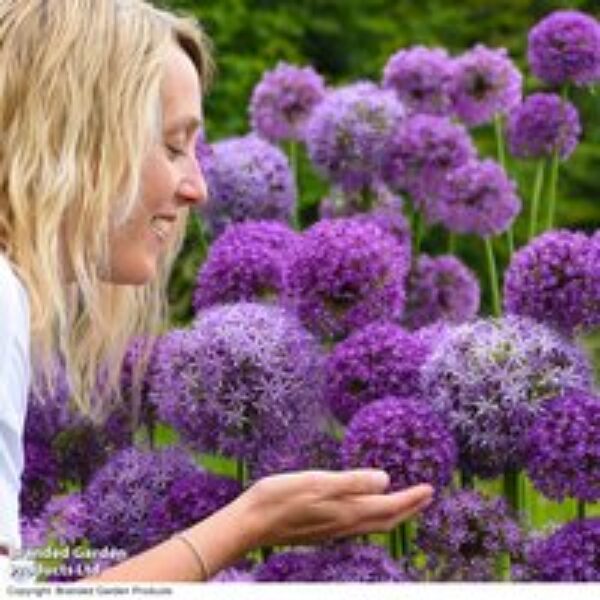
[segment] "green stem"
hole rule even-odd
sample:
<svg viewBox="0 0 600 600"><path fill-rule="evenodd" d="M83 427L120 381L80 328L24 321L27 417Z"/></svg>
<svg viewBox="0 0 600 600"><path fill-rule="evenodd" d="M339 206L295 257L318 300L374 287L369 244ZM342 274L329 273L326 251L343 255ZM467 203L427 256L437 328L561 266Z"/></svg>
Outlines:
<svg viewBox="0 0 600 600"><path fill-rule="evenodd" d="M243 459L238 459L236 465L236 478L241 487L245 487L245 463Z"/></svg>
<svg viewBox="0 0 600 600"><path fill-rule="evenodd" d="M398 560L400 557L400 547L399 528L395 527L388 533L389 544L389 548L390 554L394 560Z"/></svg>
<svg viewBox="0 0 600 600"><path fill-rule="evenodd" d="M506 163L507 165L505 142L503 132L503 121L502 116L499 112L494 115L494 125L497 153L497 160L504 171L506 171ZM511 257L514 252L514 239L513 226L511 225L507 232L507 239L509 258Z"/></svg>
<svg viewBox="0 0 600 600"><path fill-rule="evenodd" d="M519 471L510 469L505 472L503 480L504 495L508 503L517 515L519 514L520 508L520 498L519 489L520 485L519 476Z"/></svg>
<svg viewBox="0 0 600 600"><path fill-rule="evenodd" d="M557 200L557 188L559 165L559 154L557 150L555 150L550 160L549 192L549 203L546 222L546 230L552 229L554 222Z"/></svg>
<svg viewBox="0 0 600 600"><path fill-rule="evenodd" d="M474 489L474 478L472 474L464 469L460 471L461 485L462 489Z"/></svg>
<svg viewBox="0 0 600 600"><path fill-rule="evenodd" d="M424 234L424 229L425 229L423 216L419 210L415 210L413 214L413 222L412 226L413 232L413 255L416 259L420 251L421 242Z"/></svg>
<svg viewBox="0 0 600 600"><path fill-rule="evenodd" d="M586 503L583 501L578 501L577 504L577 515L578 519L585 519L586 517Z"/></svg>
<svg viewBox="0 0 600 600"><path fill-rule="evenodd" d="M535 237L538 229L539 211L539 205L543 184L546 160L542 158L538 162L536 170L533 192L529 228L529 240Z"/></svg>
<svg viewBox="0 0 600 600"><path fill-rule="evenodd" d="M492 314L495 316L500 316L501 310L501 306L499 286L497 270L492 241L493 240L487 236L484 240L488 265L489 278L490 282L492 299Z"/></svg>
<svg viewBox="0 0 600 600"><path fill-rule="evenodd" d="M456 234L453 232L449 231L448 234L448 254L454 254L456 250Z"/></svg>
<svg viewBox="0 0 600 600"><path fill-rule="evenodd" d="M298 143L294 140L290 140L288 143L288 154L293 180L296 186L296 205L293 217L293 225L296 230L300 230L300 176L299 171L298 148Z"/></svg>
<svg viewBox="0 0 600 600"><path fill-rule="evenodd" d="M403 556L407 557L410 551L409 530L409 525L406 521L400 525L399 530L400 542L401 552Z"/></svg>

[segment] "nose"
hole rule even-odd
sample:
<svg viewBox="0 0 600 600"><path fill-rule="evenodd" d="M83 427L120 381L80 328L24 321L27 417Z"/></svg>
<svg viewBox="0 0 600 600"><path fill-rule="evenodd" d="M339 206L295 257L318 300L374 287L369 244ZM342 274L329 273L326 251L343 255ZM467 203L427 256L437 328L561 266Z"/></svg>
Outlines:
<svg viewBox="0 0 600 600"><path fill-rule="evenodd" d="M196 160L192 160L189 167L185 170L178 189L178 195L182 202L186 204L199 206L205 203L208 195L206 182L200 166Z"/></svg>

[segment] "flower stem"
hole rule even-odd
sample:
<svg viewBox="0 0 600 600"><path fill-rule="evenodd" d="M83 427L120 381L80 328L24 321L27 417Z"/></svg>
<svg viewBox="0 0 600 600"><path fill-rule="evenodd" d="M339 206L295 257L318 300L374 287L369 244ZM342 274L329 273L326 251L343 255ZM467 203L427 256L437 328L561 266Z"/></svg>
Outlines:
<svg viewBox="0 0 600 600"><path fill-rule="evenodd" d="M509 469L504 472L503 484L505 497L508 503L516 514L518 514L520 510L520 501L519 486L520 488L519 474L518 470Z"/></svg>
<svg viewBox="0 0 600 600"><path fill-rule="evenodd" d="M237 466L236 473L236 478L241 487L245 487L245 479L246 473L245 464L243 459L238 459L236 465Z"/></svg>
<svg viewBox="0 0 600 600"><path fill-rule="evenodd" d="M456 249L456 234L453 232L449 231L448 234L448 254L454 254Z"/></svg>
<svg viewBox="0 0 600 600"><path fill-rule="evenodd" d="M409 555L410 548L409 523L405 522L401 524L399 529L401 552L404 557Z"/></svg>
<svg viewBox="0 0 600 600"><path fill-rule="evenodd" d="M549 191L549 202L546 223L546 230L552 229L554 222L557 200L557 188L559 164L559 155L558 150L555 150L550 160Z"/></svg>
<svg viewBox="0 0 600 600"><path fill-rule="evenodd" d="M545 165L546 161L542 158L538 162L536 170L533 192L529 228L529 241L536 235L538 229L539 211L539 203L543 186L543 182L545 170Z"/></svg>
<svg viewBox="0 0 600 600"><path fill-rule="evenodd" d="M421 242L423 237L425 227L424 226L424 221L423 216L420 210L416 210L413 214L412 224L413 236L413 255L416 259L420 251Z"/></svg>
<svg viewBox="0 0 600 600"><path fill-rule="evenodd" d="M474 478L472 473L464 469L460 470L461 484L462 489L474 489Z"/></svg>
<svg viewBox="0 0 600 600"><path fill-rule="evenodd" d="M577 515L578 519L585 519L586 517L586 504L585 502L581 500L577 502Z"/></svg>
<svg viewBox="0 0 600 600"><path fill-rule="evenodd" d="M494 125L497 153L497 160L504 171L506 171L506 151L503 130L503 123L502 116L499 112L494 115ZM513 225L507 230L507 239L509 258L509 260L514 252L514 240Z"/></svg>
<svg viewBox="0 0 600 600"><path fill-rule="evenodd" d="M492 302L492 314L495 316L500 316L501 310L501 306L499 286L497 270L492 241L493 240L487 236L484 240L488 265L488 270L491 290Z"/></svg>
<svg viewBox="0 0 600 600"><path fill-rule="evenodd" d="M293 217L293 225L296 230L300 230L300 206L301 202L300 195L300 175L299 170L298 147L297 141L292 139L288 143L288 156L293 179L296 187L296 204Z"/></svg>
<svg viewBox="0 0 600 600"><path fill-rule="evenodd" d="M400 557L400 546L399 527L395 527L388 533L389 544L389 548L390 554L394 560L398 560Z"/></svg>

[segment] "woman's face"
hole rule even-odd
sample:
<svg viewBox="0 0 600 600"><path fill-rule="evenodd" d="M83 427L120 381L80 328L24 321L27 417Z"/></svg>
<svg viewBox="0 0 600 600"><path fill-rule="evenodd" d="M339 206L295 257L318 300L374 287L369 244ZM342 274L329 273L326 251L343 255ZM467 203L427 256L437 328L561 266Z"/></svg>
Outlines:
<svg viewBox="0 0 600 600"><path fill-rule="evenodd" d="M160 255L168 248L173 236L179 212L192 205L199 205L206 200L206 186L195 156L195 144L201 120L201 94L198 74L192 62L185 53L174 45L166 61L165 72L161 87L162 121L163 129L162 134L145 159L142 169L140 197L138 202L128 219L110 230L110 274L107 278L113 283L139 285L146 283L156 277Z"/></svg>

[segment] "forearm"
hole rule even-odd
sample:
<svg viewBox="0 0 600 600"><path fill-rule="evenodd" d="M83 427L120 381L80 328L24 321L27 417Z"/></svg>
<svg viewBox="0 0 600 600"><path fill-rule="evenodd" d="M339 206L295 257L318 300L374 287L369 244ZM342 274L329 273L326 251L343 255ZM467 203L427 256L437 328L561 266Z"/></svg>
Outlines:
<svg viewBox="0 0 600 600"><path fill-rule="evenodd" d="M185 534L201 556L207 570L206 578L212 577L219 571L233 563L251 549L254 544L253 535L247 521L249 516L242 498L237 500L204 520L186 530ZM98 581L197 581L204 578L203 570L193 552L183 540L174 537L148 550L104 571L94 579Z"/></svg>

